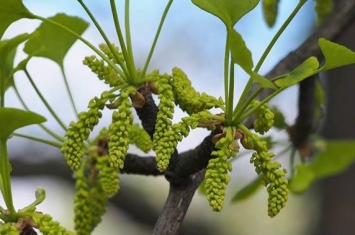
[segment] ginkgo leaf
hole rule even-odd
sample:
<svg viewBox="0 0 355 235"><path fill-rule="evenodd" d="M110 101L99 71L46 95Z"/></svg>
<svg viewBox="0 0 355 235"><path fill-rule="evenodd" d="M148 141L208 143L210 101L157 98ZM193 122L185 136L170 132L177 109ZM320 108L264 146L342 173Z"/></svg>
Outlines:
<svg viewBox="0 0 355 235"><path fill-rule="evenodd" d="M34 55L30 55L28 56L24 59L18 63L18 65L14 68L12 72L13 74L17 72L18 71L25 70L29 61L33 56Z"/></svg>
<svg viewBox="0 0 355 235"><path fill-rule="evenodd" d="M228 27L226 28L231 28L246 14L256 7L261 0L247 0L249 1L243 0L192 0L193 3L200 8L212 14L222 20L222 22Z"/></svg>
<svg viewBox="0 0 355 235"><path fill-rule="evenodd" d="M298 83L307 78L319 72L318 67L319 69L319 63L317 58L315 57L311 57L306 60L300 65L288 74L285 78L275 81L276 85L280 87L288 87Z"/></svg>
<svg viewBox="0 0 355 235"><path fill-rule="evenodd" d="M355 141L354 140L350 141L327 141L325 149L317 154L313 162L309 164L302 164L295 167L296 173L289 183L289 187L292 192L297 193L301 193L307 190L314 181L337 174L343 171L347 168L354 162L355 158Z"/></svg>
<svg viewBox="0 0 355 235"><path fill-rule="evenodd" d="M250 71L249 74L250 75L252 80L257 83L261 85L262 87L267 88L275 89L276 90L277 88L273 82L272 82L268 79L259 74L254 72L255 71Z"/></svg>
<svg viewBox="0 0 355 235"><path fill-rule="evenodd" d="M32 55L48 58L56 62L62 67L64 58L67 53L71 47L76 41L77 39L74 35L69 33L63 29L59 27L47 22L43 22L36 30L35 32L37 36L30 39L26 44L24 50L27 54ZM87 29L88 23L78 17L68 16L64 14L58 14L53 17L48 18L48 19L56 22L66 27L71 30L80 35Z"/></svg>
<svg viewBox="0 0 355 235"><path fill-rule="evenodd" d="M253 64L252 55L250 51L247 47L242 37L236 30L232 28L232 29L228 30L229 44L229 46L231 51L231 55L233 59L233 62L239 65L246 71L251 71L253 67Z"/></svg>
<svg viewBox="0 0 355 235"><path fill-rule="evenodd" d="M253 81L259 83L262 87L267 88L277 89L277 88L271 81L264 77L259 74L252 71L253 65L252 55L250 51L247 47L242 37L234 28L228 30L229 44L229 46L231 51L231 55L234 63L238 64L241 67L250 75Z"/></svg>
<svg viewBox="0 0 355 235"><path fill-rule="evenodd" d="M30 35L26 33L27 34L22 34L15 37L11 39L0 41L0 71L2 71L2 73L0 73L0 96L11 86L13 85L13 63L16 52L16 50L17 46L32 36ZM4 87L1 86L4 85Z"/></svg>
<svg viewBox="0 0 355 235"><path fill-rule="evenodd" d="M42 116L33 112L27 111L22 110L14 108L0 108L0 141L5 143L10 136L15 130L28 125L37 124L41 123L46 121L46 119Z"/></svg>
<svg viewBox="0 0 355 235"><path fill-rule="evenodd" d="M24 6L22 0L0 0L0 39L1 39L4 33L9 26L14 22L20 19L24 18L28 18L32 19L34 18L32 13Z"/></svg>
<svg viewBox="0 0 355 235"><path fill-rule="evenodd" d="M355 63L355 52L343 46L333 42L327 40L323 38L320 38L318 42L318 43L325 58L325 62L324 66L320 69L320 72L324 72L324 71L343 66Z"/></svg>

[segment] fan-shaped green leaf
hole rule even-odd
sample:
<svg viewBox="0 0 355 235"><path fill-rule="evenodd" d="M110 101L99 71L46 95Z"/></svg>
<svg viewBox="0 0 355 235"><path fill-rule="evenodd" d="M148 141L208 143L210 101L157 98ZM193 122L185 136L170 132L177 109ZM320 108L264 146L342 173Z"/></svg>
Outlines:
<svg viewBox="0 0 355 235"><path fill-rule="evenodd" d="M13 74L17 72L17 71L24 70L25 70L29 61L33 56L34 55L30 55L28 56L20 62L18 64L14 69L13 72Z"/></svg>
<svg viewBox="0 0 355 235"><path fill-rule="evenodd" d="M203 0L191 0L194 4L203 10L208 12L214 15L223 21L227 28L231 28L246 14L256 7L260 0Z"/></svg>
<svg viewBox="0 0 355 235"><path fill-rule="evenodd" d="M23 5L22 0L0 0L0 39L1 39L4 33L9 26L14 22L22 18L28 18L32 19L33 18L33 14Z"/></svg>
<svg viewBox="0 0 355 235"><path fill-rule="evenodd" d="M232 28L228 30L229 44L229 46L231 51L231 55L234 63L235 63L242 67L251 77L253 81L259 83L262 87L276 89L278 88L270 81L266 78L257 73L253 72L252 70L253 66L252 55L250 51L247 47L242 37L235 29Z"/></svg>
<svg viewBox="0 0 355 235"><path fill-rule="evenodd" d="M68 51L75 42L77 38L63 29L52 24L47 22L43 22L36 30L35 32L38 33L38 36L30 39L26 44L24 50L28 55L34 54L37 56L48 58L56 62L62 67L64 58ZM71 30L80 35L87 29L88 23L81 19L77 17L68 16L64 14L58 14L53 17L48 18L48 19L56 22L66 27Z"/></svg>
<svg viewBox="0 0 355 235"><path fill-rule="evenodd" d="M259 83L262 87L267 88L275 89L276 90L277 88L273 82L272 82L268 79L259 74L254 72L255 71L250 71L249 74L250 75L252 80L255 82Z"/></svg>
<svg viewBox="0 0 355 235"><path fill-rule="evenodd" d="M308 165L302 164L295 167L296 173L292 180L290 181L289 186L290 190L295 193L301 193L308 189L311 184L315 181L319 179L327 177L341 172L347 168L354 162L355 158L355 141L328 141L326 147L326 149L316 155L314 161Z"/></svg>
<svg viewBox="0 0 355 235"><path fill-rule="evenodd" d="M242 37L235 29L231 28L228 32L229 41L229 45L234 63L235 63L241 66L245 71L249 71L253 68L253 64L252 55L250 51L247 47Z"/></svg>
<svg viewBox="0 0 355 235"><path fill-rule="evenodd" d="M343 46L327 40L323 38L320 38L318 42L318 43L325 58L325 62L324 66L320 69L320 71L324 71L343 66L355 63L355 52Z"/></svg>
<svg viewBox="0 0 355 235"><path fill-rule="evenodd" d="M47 120L42 116L33 112L26 111L14 108L0 108L0 141L5 142L6 142L9 137L15 130L28 125L34 124L38 124L43 122Z"/></svg>
<svg viewBox="0 0 355 235"><path fill-rule="evenodd" d="M319 69L319 63L316 57L310 57L295 69L288 74L285 78L275 81L276 85L277 85L281 87L286 87L291 86L298 83L307 78L319 72L318 67Z"/></svg>

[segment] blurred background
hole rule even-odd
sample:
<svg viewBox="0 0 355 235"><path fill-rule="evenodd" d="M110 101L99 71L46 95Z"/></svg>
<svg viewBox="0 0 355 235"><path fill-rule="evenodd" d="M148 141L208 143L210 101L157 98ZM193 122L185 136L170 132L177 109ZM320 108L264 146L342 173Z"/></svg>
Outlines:
<svg viewBox="0 0 355 235"><path fill-rule="evenodd" d="M233 178L228 188L225 206L221 213L212 212L203 194L196 193L184 222L181 234L287 234L291 235L311 234L315 231L319 215L319 193L317 185L303 195L291 195L288 204L277 217L272 219L267 216L267 193L263 187L253 198L231 205L230 200L236 192L255 178L256 175L247 155L234 160ZM173 3L165 23L155 52L148 70L158 69L169 74L174 66L182 68L191 80L196 90L220 97L223 93L223 61L226 29L218 19L202 11L187 0L180 0ZM9 151L13 164L13 191L16 209L24 207L34 200L34 192L37 187L46 188L47 199L39 206L39 210L50 214L65 227L73 228L72 202L75 191L71 173L58 149L17 137L13 137L9 142ZM168 184L163 177L148 177L129 175L121 175L121 190L108 206L108 212L94 234L150 234L167 195ZM138 67L142 67L146 58L162 13L167 2L166 0L143 1L131 0L131 29L134 53ZM65 58L65 70L79 111L86 110L88 102L92 97L100 95L107 87L96 78L87 67L82 65L83 57L94 53L81 42L76 42ZM50 60L42 58L33 58L28 65L29 71L38 86L54 109L67 124L75 118L71 108L59 67ZM278 18L274 27L268 28L262 17L262 11L260 5L238 23L235 28L242 34L247 45L253 54L253 61L257 61L275 33L294 8L298 0L285 1L280 2ZM308 1L271 52L261 70L262 75L268 72L278 61L300 45L315 28L314 1ZM29 10L37 15L48 17L60 12L78 16L89 21L84 11L76 1L68 0L46 2L33 0L22 0ZM46 125L61 135L65 134L41 103L24 74L19 72L15 78L16 85L32 111L40 113L48 118ZM110 38L117 44L108 2L104 1L85 1ZM297 88L295 85L273 100L272 104L277 105L284 113L289 124L293 123L297 113ZM12 24L3 37L10 38L21 33L31 32L39 26L40 22L33 20L21 20ZM203 130L196 130L177 147L181 151L188 150L199 144L208 132ZM236 102L247 81L248 77L238 68L236 74ZM83 36L95 45L104 42L92 24ZM19 132L49 138L41 129L35 126L22 128ZM9 89L6 96L7 106L21 107L13 90ZM109 112L104 112L104 116L94 134L110 123L111 116ZM287 134L272 130L273 137L283 143L287 144ZM123 16L124 1L117 1L121 21ZM16 61L22 60L26 55L19 49ZM177 111L176 122L185 115L182 111ZM287 154L279 159L287 167ZM132 147L131 152L142 154L138 150ZM274 151L280 152L282 147Z"/></svg>

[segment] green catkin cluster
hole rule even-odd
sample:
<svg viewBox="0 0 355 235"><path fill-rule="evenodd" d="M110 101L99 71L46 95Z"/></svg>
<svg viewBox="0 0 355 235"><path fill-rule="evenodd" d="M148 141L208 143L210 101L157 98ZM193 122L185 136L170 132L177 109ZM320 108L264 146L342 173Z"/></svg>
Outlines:
<svg viewBox="0 0 355 235"><path fill-rule="evenodd" d="M263 134L270 130L274 123L274 114L269 108L267 103L265 103L256 110L256 117L254 123L254 130L257 132L261 134ZM251 102L251 107L258 105L260 102L261 101L253 100L252 104Z"/></svg>
<svg viewBox="0 0 355 235"><path fill-rule="evenodd" d="M111 87L119 87L126 83L125 82L123 78L119 76L115 70L110 66L106 64L104 60L100 60L95 56L94 55L90 56L84 57L83 64L89 67L93 73L97 74L98 78L103 81Z"/></svg>
<svg viewBox="0 0 355 235"><path fill-rule="evenodd" d="M60 151L64 154L67 164L71 167L73 171L78 170L81 164L82 158L84 154L84 141L88 138L90 133L93 129L98 123L102 115L101 111L104 107L107 100L106 98L100 98L96 97L89 101L89 111L78 113L78 122L71 122L69 127L65 134L66 138Z"/></svg>
<svg viewBox="0 0 355 235"><path fill-rule="evenodd" d="M278 12L278 10L279 0L263 0L262 2L264 18L268 26L271 27L275 24Z"/></svg>
<svg viewBox="0 0 355 235"><path fill-rule="evenodd" d="M134 124L132 127L130 135L130 144L134 144L135 145L141 150L146 153L147 153L152 149L153 145L152 141L151 141L150 137L146 131L139 125L138 124Z"/></svg>
<svg viewBox="0 0 355 235"><path fill-rule="evenodd" d="M171 145L169 138L166 133L171 131L172 124L172 120L175 106L174 103L174 96L171 85L169 84L170 76L166 74L160 77L154 82L158 90L158 97L160 101L158 108L155 130L153 137L153 148L156 154L157 167L159 171L163 172L167 169L172 152L173 153L175 146Z"/></svg>
<svg viewBox="0 0 355 235"><path fill-rule="evenodd" d="M179 68L176 67L172 69L172 76L171 83L173 90L175 102L181 109L189 114L191 114L210 109L214 107L219 108L223 107L224 103L222 99L217 99L212 96L210 96L203 92L202 95L198 92L192 87L191 82L188 78L186 74Z"/></svg>
<svg viewBox="0 0 355 235"><path fill-rule="evenodd" d="M116 189L118 186L117 180L107 179L107 176L101 174L103 166L104 164L107 169L115 170L109 166L108 156L99 156L98 153L99 148L96 146L91 146L89 149L89 157L75 174L76 178L76 185L77 191L74 200L74 212L75 216L74 218L76 234L90 234L101 221L101 218L105 212L108 198L106 193L103 189L103 185L107 185L107 180L112 180L112 183L116 183ZM84 175L89 166L91 170L89 176ZM117 170L116 171L116 178L118 177ZM106 161L99 161L103 159Z"/></svg>
<svg viewBox="0 0 355 235"><path fill-rule="evenodd" d="M119 188L119 176L117 168L116 168L110 166L110 162L108 156L98 156L96 159L96 168L99 172L99 181L101 185L103 193L109 198L113 196L118 192Z"/></svg>
<svg viewBox="0 0 355 235"><path fill-rule="evenodd" d="M126 89L121 91L119 98L113 103L118 107L118 111L114 111L112 115L112 122L109 127L108 131L109 149L109 155L110 165L118 169L122 169L124 165L124 160L128 150L129 146L129 141L130 133L133 123L133 115L131 110L132 104L129 99L130 93L136 92L135 88L129 87Z"/></svg>
<svg viewBox="0 0 355 235"><path fill-rule="evenodd" d="M0 234L9 235L20 235L19 231L17 229L13 223L7 222L9 223L4 223L0 224Z"/></svg>
<svg viewBox="0 0 355 235"><path fill-rule="evenodd" d="M31 217L35 225L38 226L40 232L44 235L74 235L74 233L67 230L64 227L60 226L58 222L52 220L54 219L49 215L36 212L34 213L33 213Z"/></svg>
<svg viewBox="0 0 355 235"><path fill-rule="evenodd" d="M114 52L118 58L119 61L118 61L113 53L110 49L108 45L103 43L99 45L100 50L112 61L116 64L118 64L122 62L124 62L124 58L122 54L122 53L119 52L119 48L113 44L111 44L112 49L113 47Z"/></svg>
<svg viewBox="0 0 355 235"><path fill-rule="evenodd" d="M209 160L205 177L205 190L207 199L214 212L215 211L219 212L223 209L225 195L227 186L231 178L228 174L228 172L232 171L232 164L227 160L232 157L233 157L237 154L238 150L230 147L235 144L234 133L234 128L228 126L226 131L225 136L216 142L215 147L219 149L214 151L210 154L216 157Z"/></svg>
<svg viewBox="0 0 355 235"><path fill-rule="evenodd" d="M76 175L76 187L77 191L74 198L74 218L75 230L78 235L85 235L90 234L93 229L92 224L91 204L90 201L91 199L90 194L90 190L88 182L84 174L84 170L83 169L76 172L75 177Z"/></svg>
<svg viewBox="0 0 355 235"><path fill-rule="evenodd" d="M164 150L165 157L169 162L170 157L173 153L179 141L182 141L183 138L188 136L191 129L195 129L201 122L208 123L214 123L215 120L221 123L224 122L224 117L218 115L214 115L207 111L201 111L201 112L182 118L182 120L172 126L171 130L164 132L163 136L165 149Z"/></svg>
<svg viewBox="0 0 355 235"><path fill-rule="evenodd" d="M191 115L191 116L184 117L180 122L173 125L171 131L165 133L166 138L169 139L171 145L176 147L178 142L181 141L185 137L187 137L191 129L195 129L199 124L203 122L206 123L213 123L213 121L217 121L222 122L224 121L224 117L216 115L211 114L209 111L205 110Z"/></svg>
<svg viewBox="0 0 355 235"><path fill-rule="evenodd" d="M315 10L317 14L317 23L321 23L330 12L331 14L331 12L333 8L333 0L315 0Z"/></svg>
<svg viewBox="0 0 355 235"><path fill-rule="evenodd" d="M101 182L96 182L95 184L91 186L89 194L90 194L90 204L91 220L91 224L92 230L102 221L102 217L105 213L106 211L107 200L108 202L107 197L101 186Z"/></svg>
<svg viewBox="0 0 355 235"><path fill-rule="evenodd" d="M253 148L256 152L251 156L250 162L254 164L256 173L263 175L263 184L267 187L267 191L269 195L268 204L268 216L272 217L276 216L285 205L288 199L288 181L285 177L286 173L287 173L285 169L280 169L282 165L278 162L273 162L271 161L275 154L268 152L268 149L266 141L261 140L257 134L250 133L245 142L252 143Z"/></svg>

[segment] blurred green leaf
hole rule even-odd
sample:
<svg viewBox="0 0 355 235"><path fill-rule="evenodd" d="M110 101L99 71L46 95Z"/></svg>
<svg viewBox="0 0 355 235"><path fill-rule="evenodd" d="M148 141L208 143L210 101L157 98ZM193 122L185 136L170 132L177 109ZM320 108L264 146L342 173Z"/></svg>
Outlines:
<svg viewBox="0 0 355 235"><path fill-rule="evenodd" d="M319 80L316 80L316 88L315 90L317 103L320 105L325 105L325 92L323 86Z"/></svg>
<svg viewBox="0 0 355 235"><path fill-rule="evenodd" d="M28 125L34 124L38 124L43 122L47 120L42 116L33 112L26 111L14 108L0 108L0 141L5 142L15 130Z"/></svg>
<svg viewBox="0 0 355 235"><path fill-rule="evenodd" d="M16 50L17 46L29 38L30 38L31 35L27 34L22 34L15 37L11 39L0 41L0 71L2 71L2 73L0 73L0 98L4 92L11 86L13 85L13 63L16 52Z"/></svg>
<svg viewBox="0 0 355 235"><path fill-rule="evenodd" d="M22 0L0 0L0 39L1 39L4 33L9 26L14 22L20 19L25 18L33 19L33 14L23 5Z"/></svg>
<svg viewBox="0 0 355 235"><path fill-rule="evenodd" d="M278 129L280 130L284 129L288 126L285 120L285 117L283 113L275 106L271 107L271 110L274 114L274 122L273 126Z"/></svg>
<svg viewBox="0 0 355 235"><path fill-rule="evenodd" d="M319 70L323 72L325 72L324 71L343 66L355 63L355 52L343 46L327 40L323 38L320 38L318 42L318 43L325 58L325 62L324 66Z"/></svg>
<svg viewBox="0 0 355 235"><path fill-rule="evenodd" d="M234 203L242 201L254 195L262 185L262 174L261 174L250 183L237 192L233 197L231 202Z"/></svg>
<svg viewBox="0 0 355 235"><path fill-rule="evenodd" d="M222 22L228 27L226 28L231 28L246 14L256 7L261 0L247 0L249 1L241 0L192 0L193 4L194 4L203 10L212 14L222 20Z"/></svg>
<svg viewBox="0 0 355 235"><path fill-rule="evenodd" d="M314 8L317 14L317 23L319 24L325 19L328 14L332 12L333 8L333 1L331 0L325 0L327 1L321 0L316 0L315 2L315 6ZM336 2L335 0L334 3Z"/></svg>
<svg viewBox="0 0 355 235"><path fill-rule="evenodd" d="M307 78L315 74L316 73L318 73L317 69L319 68L319 63L317 58L315 57L311 57L306 60L300 65L288 74L285 78L275 81L276 85L280 86L281 87L288 87L298 83Z"/></svg>
<svg viewBox="0 0 355 235"><path fill-rule="evenodd" d="M51 24L52 23L44 22L34 31L39 35L30 39L25 45L24 51L28 54L48 58L56 62L62 67L64 58L67 53L73 44L76 42L77 38L63 29ZM64 14L58 14L53 17L48 18L48 19L56 22L66 27L71 30L80 35L87 29L88 23L81 19L77 17L68 16Z"/></svg>
<svg viewBox="0 0 355 235"><path fill-rule="evenodd" d="M292 192L297 193L301 193L307 190L314 181L330 176L337 174L343 171L347 168L354 162L355 158L355 140L351 141L327 141L325 150L320 152L314 157L314 161L308 165L304 164L299 165L295 167L296 173L289 183L289 187Z"/></svg>
<svg viewBox="0 0 355 235"><path fill-rule="evenodd" d="M322 114L322 109L325 104L325 92L323 86L319 80L317 78L316 82L315 93L315 102L316 100L315 109L315 118L318 119L322 118L323 112Z"/></svg>
<svg viewBox="0 0 355 235"><path fill-rule="evenodd" d="M264 19L269 27L271 27L275 24L278 13L278 6L280 1L278 0L263 0L262 3L262 7L264 18Z"/></svg>

